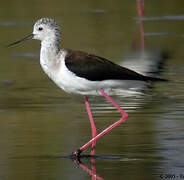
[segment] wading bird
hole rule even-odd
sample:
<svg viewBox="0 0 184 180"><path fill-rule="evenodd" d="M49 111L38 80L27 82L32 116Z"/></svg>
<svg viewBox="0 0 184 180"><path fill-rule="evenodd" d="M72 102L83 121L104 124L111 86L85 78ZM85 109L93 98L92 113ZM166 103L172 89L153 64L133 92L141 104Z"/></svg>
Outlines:
<svg viewBox="0 0 184 180"><path fill-rule="evenodd" d="M94 150L96 145L96 141L101 137L110 131L114 128L122 123L127 119L128 115L108 94L108 91L112 89L126 88L126 83L129 82L132 84L135 82L162 81L163 79L152 77L145 76L134 71L116 64L102 57L91 54L85 52L61 48L59 47L60 39L60 32L59 27L55 20L48 18L39 19L34 25L33 33L20 40L10 44L8 46L14 45L26 40L33 39L41 40L40 61L41 66L50 79L54 81L60 88L69 93L80 94L85 96L85 103L89 118L91 126L92 132L92 139L87 143L73 153L74 156L79 157L81 152L88 148L89 146L93 146L92 147L91 155L94 155ZM114 106L121 112L122 118L118 121L108 127L99 134L97 132L88 100L88 95L102 95Z"/></svg>

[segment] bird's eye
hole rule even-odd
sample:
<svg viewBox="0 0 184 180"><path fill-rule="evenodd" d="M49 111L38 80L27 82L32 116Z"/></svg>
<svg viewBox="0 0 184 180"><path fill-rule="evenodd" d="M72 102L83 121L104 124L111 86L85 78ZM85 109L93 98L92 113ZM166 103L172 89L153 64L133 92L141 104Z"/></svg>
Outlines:
<svg viewBox="0 0 184 180"><path fill-rule="evenodd" d="M40 26L38 30L41 31L44 29L41 27Z"/></svg>

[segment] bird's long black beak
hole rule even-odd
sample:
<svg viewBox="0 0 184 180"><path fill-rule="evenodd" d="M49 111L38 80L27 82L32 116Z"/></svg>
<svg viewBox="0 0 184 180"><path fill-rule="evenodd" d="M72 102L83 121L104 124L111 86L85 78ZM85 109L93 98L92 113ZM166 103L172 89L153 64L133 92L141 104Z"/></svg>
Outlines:
<svg viewBox="0 0 184 180"><path fill-rule="evenodd" d="M8 44L7 47L9 47L15 45L19 43L33 38L34 36L34 34L31 34L27 36L22 39L12 43Z"/></svg>

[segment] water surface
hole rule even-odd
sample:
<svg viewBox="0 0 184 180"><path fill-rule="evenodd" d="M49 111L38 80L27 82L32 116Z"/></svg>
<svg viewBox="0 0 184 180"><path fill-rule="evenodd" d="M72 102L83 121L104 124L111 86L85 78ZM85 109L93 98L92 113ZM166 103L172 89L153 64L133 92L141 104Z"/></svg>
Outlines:
<svg viewBox="0 0 184 180"><path fill-rule="evenodd" d="M62 46L87 51L110 59L114 62L119 63L152 75L160 76L169 80L170 82L150 84L139 88L139 94L132 94L112 97L130 114L126 122L97 142L95 165L97 175L104 179L160 179L163 174L174 174L176 180L183 173L184 161L183 151L184 147L184 120L184 67L183 63L184 55L184 26L183 1L177 1L173 4L172 0L152 1L145 1L145 17L138 17L136 1L121 0L111 1L70 1L28 1L19 0L10 2L2 1L0 15L1 45L7 44L23 37L32 31L32 25L39 17L52 17L60 23L62 32ZM1 47L0 85L0 175L2 179L26 180L45 179L92 179L83 167L91 168L91 158L85 158L81 160L84 166L79 165L66 156L89 140L91 135L89 122L84 104L84 98L80 96L73 96L65 93L53 84L42 71L39 64L39 53L40 43L36 41L29 41L11 48ZM102 97L89 97L98 131L100 131L120 118L120 114ZM89 150L83 154L90 154Z"/></svg>

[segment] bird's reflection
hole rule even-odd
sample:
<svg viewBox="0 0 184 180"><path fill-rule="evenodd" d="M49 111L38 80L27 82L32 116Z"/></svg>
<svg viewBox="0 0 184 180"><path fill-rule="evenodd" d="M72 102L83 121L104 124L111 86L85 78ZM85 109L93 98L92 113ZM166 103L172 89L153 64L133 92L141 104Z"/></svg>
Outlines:
<svg viewBox="0 0 184 180"><path fill-rule="evenodd" d="M82 162L81 158L73 159L73 162L77 165L81 167L81 169L88 173L91 177L91 180L104 180L98 173L97 175L95 164L95 156L87 156L85 157L89 159L90 157L90 163L91 167L87 166L84 162ZM95 152L90 152L93 153Z"/></svg>
<svg viewBox="0 0 184 180"><path fill-rule="evenodd" d="M137 31L135 40L133 42L133 48L136 49L137 49L138 43L137 44L139 38L141 42L141 49L143 53L145 49L144 31L144 30L142 18L144 15L144 0L137 0L137 9L139 18L138 21L138 31Z"/></svg>

